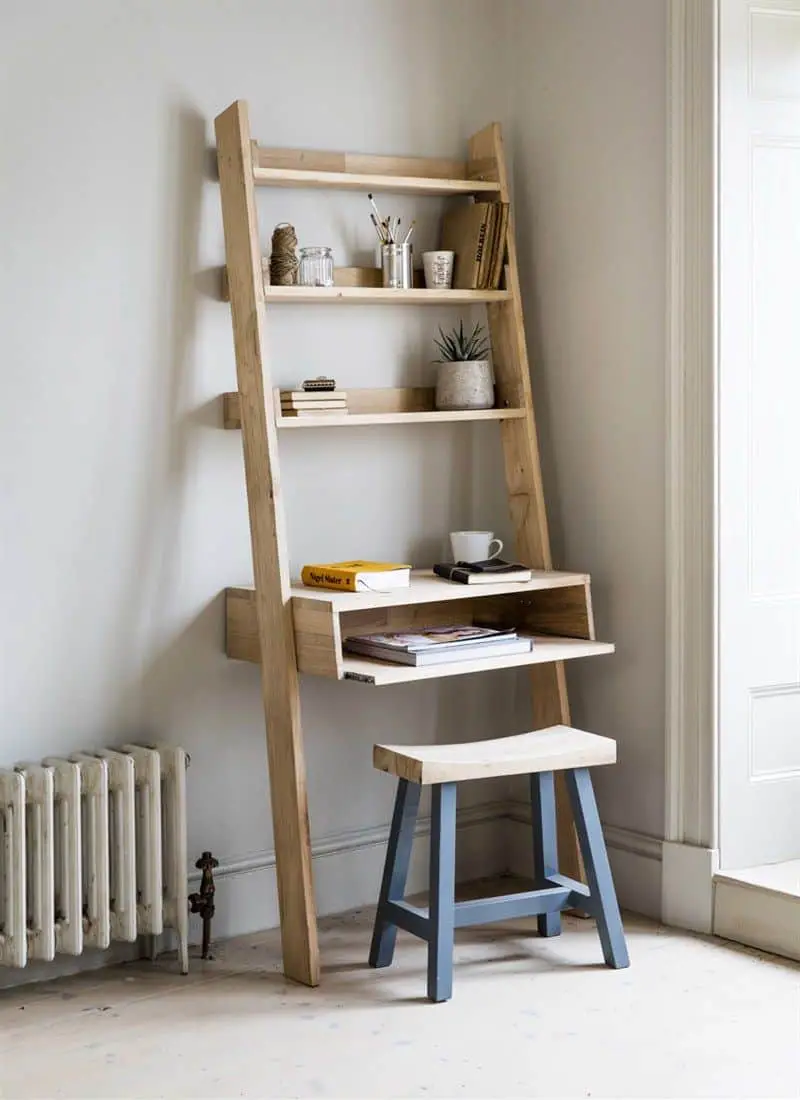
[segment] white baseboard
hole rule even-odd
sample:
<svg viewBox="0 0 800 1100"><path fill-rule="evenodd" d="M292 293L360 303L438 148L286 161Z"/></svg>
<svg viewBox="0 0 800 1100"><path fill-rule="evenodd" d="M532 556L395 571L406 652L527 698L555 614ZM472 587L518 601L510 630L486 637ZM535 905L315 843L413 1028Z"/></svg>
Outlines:
<svg viewBox="0 0 800 1100"><path fill-rule="evenodd" d="M719 849L711 849L677 842L665 841L663 845L662 882L662 919L665 924L697 932L711 934L713 927L713 878L719 866Z"/></svg>
<svg viewBox="0 0 800 1100"><path fill-rule="evenodd" d="M320 917L376 903L388 838L388 825L325 836L312 845L315 894ZM530 874L530 807L522 802L495 801L461 809L458 814L457 878L461 880L492 876L506 872ZM216 886L213 938L224 939L278 926L278 909L274 850L265 850L221 859L214 873ZM661 864L661 840L619 828L607 827L605 832L620 903L623 907L658 919L660 912ZM53 963L0 971L0 987L43 980L136 958L140 949L134 945L116 945L108 952L93 952L77 958L60 957ZM408 884L408 894L426 889L427 844L415 844ZM201 925L197 916L190 919L190 943L200 943ZM419 818L415 834L419 839L430 834L430 817ZM197 888L201 875L193 870L190 879L190 891Z"/></svg>
<svg viewBox="0 0 800 1100"><path fill-rule="evenodd" d="M622 908L659 920L661 916L662 840L648 835L613 826L603 826L618 899ZM532 871L531 828L531 813L529 804L522 801L511 801L506 808L507 847L509 863L508 869L517 874L530 875Z"/></svg>
<svg viewBox="0 0 800 1100"><path fill-rule="evenodd" d="M344 832L324 837L312 844L314 884L318 914L322 916L376 903L389 833L388 825ZM215 937L226 938L278 926L278 910L274 850L265 850L244 856L222 859L214 873L216 884L216 914L213 927ZM461 879L494 875L504 870L500 823L504 817L505 803L491 802L458 810L457 877ZM425 889L427 870L427 844L416 843L409 875L408 894ZM420 817L415 832L417 839L430 834L430 817ZM195 890L199 874L190 879L190 888Z"/></svg>
<svg viewBox="0 0 800 1100"><path fill-rule="evenodd" d="M713 922L715 935L775 953L784 957L800 961L800 896L737 880L734 873L730 875L722 873L715 876Z"/></svg>

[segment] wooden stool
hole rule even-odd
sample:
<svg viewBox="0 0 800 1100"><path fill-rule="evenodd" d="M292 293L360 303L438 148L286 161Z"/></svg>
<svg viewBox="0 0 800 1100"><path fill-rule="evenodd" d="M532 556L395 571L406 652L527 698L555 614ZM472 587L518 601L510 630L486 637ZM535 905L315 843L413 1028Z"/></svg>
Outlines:
<svg viewBox="0 0 800 1100"><path fill-rule="evenodd" d="M374 767L397 776L399 780L369 958L371 967L386 967L392 963L398 927L428 941L427 998L438 1003L452 996L452 959L455 928L536 915L539 936L554 936L561 933L560 911L576 907L595 916L605 961L611 968L627 968L629 961L622 924L588 767L616 762L616 741L564 726L557 726L516 736L466 744L413 746L374 746ZM530 773L536 890L455 904L454 896L455 874L456 781ZM429 910L416 908L403 900L422 785L432 786L429 886ZM589 887L558 873L554 771L564 771Z"/></svg>

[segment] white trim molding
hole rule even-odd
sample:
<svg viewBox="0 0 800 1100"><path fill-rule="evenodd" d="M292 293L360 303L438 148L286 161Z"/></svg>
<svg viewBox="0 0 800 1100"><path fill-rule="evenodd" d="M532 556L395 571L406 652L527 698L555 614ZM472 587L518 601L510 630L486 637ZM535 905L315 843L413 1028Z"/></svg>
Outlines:
<svg viewBox="0 0 800 1100"><path fill-rule="evenodd" d="M667 593L666 838L662 892L663 920L710 932L711 868L716 865L717 835L716 624L716 450L717 116L718 0L669 0L668 189L667 534ZM691 865L695 872L683 883L677 870ZM682 858L675 853L679 845L689 849Z"/></svg>
<svg viewBox="0 0 800 1100"><path fill-rule="evenodd" d="M712 933L714 913L714 878L719 866L719 849L665 841L663 845L662 862L662 921L666 924L707 934Z"/></svg>
<svg viewBox="0 0 800 1100"><path fill-rule="evenodd" d="M531 804L517 800L499 800L462 808L458 813L457 873L460 880L496 876L504 873L531 874ZM343 913L361 905L375 905L389 833L388 824L324 836L312 843L315 889L320 915ZM274 850L264 850L221 859L216 872L218 903L214 935L223 938L278 926ZM617 827L603 826L620 902L623 908L659 919L661 906L661 839ZM407 893L426 889L428 846L425 842L415 844ZM414 836L421 840L430 834L430 818L424 815L418 819ZM193 886L200 876L192 876Z"/></svg>
<svg viewBox="0 0 800 1100"><path fill-rule="evenodd" d="M746 872L721 872L715 876L714 931L716 935L800 961L800 897L796 889L785 890L746 880Z"/></svg>
<svg viewBox="0 0 800 1100"><path fill-rule="evenodd" d="M316 902L320 916L344 913L355 908L376 903L389 833L388 824L330 834L311 841ZM217 884L217 912L214 922L214 937L227 938L278 926L278 907L274 849L265 849L237 856L222 857L214 873ZM505 869L501 824L508 811L504 800L463 807L458 812L457 874L460 880L496 875ZM413 893L427 889L428 843L416 843L414 848L406 892ZM430 835L431 817L421 815L416 822L415 839ZM200 877L194 874L189 881L193 888Z"/></svg>

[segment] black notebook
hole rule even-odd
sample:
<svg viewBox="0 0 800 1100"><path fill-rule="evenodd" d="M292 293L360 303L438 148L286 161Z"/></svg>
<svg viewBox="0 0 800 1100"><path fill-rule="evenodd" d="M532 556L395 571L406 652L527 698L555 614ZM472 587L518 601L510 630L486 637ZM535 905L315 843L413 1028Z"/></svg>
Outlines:
<svg viewBox="0 0 800 1100"><path fill-rule="evenodd" d="M433 566L433 573L445 579L464 584L486 584L513 581L525 582L532 578L532 570L520 563L511 563L498 558L477 562L440 563Z"/></svg>

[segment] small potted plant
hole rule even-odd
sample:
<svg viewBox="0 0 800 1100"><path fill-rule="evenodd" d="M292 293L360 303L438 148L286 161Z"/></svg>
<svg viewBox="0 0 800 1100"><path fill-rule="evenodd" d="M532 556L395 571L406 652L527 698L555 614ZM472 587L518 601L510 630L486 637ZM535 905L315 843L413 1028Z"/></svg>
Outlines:
<svg viewBox="0 0 800 1100"><path fill-rule="evenodd" d="M462 320L457 328L453 328L448 334L439 327L439 337L433 337L440 353L435 400L436 408L442 410L488 409L494 407L494 391L492 369L488 359L489 343L483 326L476 323L471 333L465 334Z"/></svg>

